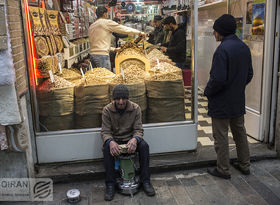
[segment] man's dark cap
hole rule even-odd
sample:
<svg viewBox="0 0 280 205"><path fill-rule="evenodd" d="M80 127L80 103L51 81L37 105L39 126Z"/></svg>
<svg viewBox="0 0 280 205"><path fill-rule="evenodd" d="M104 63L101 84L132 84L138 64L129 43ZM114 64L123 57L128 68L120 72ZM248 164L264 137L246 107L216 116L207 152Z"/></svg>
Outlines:
<svg viewBox="0 0 280 205"><path fill-rule="evenodd" d="M225 14L220 17L214 22L213 29L221 35L223 36L227 36L236 32L236 21L234 17L232 15L228 14Z"/></svg>
<svg viewBox="0 0 280 205"><path fill-rule="evenodd" d="M123 84L120 84L116 85L113 89L113 94L112 92L113 100L114 100L122 98L125 99L129 99L129 91L126 85Z"/></svg>
<svg viewBox="0 0 280 205"><path fill-rule="evenodd" d="M159 15L155 15L154 17L154 21L161 21L163 18Z"/></svg>

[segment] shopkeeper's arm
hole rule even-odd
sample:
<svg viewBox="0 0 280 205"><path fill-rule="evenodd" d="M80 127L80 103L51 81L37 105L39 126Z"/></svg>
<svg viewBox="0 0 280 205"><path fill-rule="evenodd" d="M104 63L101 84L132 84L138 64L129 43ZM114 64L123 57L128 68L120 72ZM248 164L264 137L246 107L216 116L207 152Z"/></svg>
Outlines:
<svg viewBox="0 0 280 205"><path fill-rule="evenodd" d="M131 28L126 26L124 26L115 22L111 20L108 20L106 25L104 25L107 29L113 33L113 32L117 33L130 35L130 36L142 34L143 35L144 33L136 29Z"/></svg>

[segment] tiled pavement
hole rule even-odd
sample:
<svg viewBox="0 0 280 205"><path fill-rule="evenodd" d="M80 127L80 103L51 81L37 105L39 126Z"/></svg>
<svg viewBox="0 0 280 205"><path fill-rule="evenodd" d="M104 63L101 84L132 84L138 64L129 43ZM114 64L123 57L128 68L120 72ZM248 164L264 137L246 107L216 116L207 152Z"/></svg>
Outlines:
<svg viewBox="0 0 280 205"><path fill-rule="evenodd" d="M214 140L212 136L212 126L211 118L207 115L208 109L208 102L206 97L204 96L202 91L198 89L198 143L202 145L203 146L213 146L214 144ZM191 117L191 87L190 87L185 86L185 115L187 120L192 118ZM231 146L235 146L231 132L229 132L229 145ZM258 141L250 137L248 137L248 142L251 143L259 143Z"/></svg>
<svg viewBox="0 0 280 205"><path fill-rule="evenodd" d="M103 179L82 181L76 182L57 184L54 185L54 201L50 202L20 202L12 203L4 202L0 203L7 205L13 204L18 205L64 205L68 204L65 199L67 190L75 188L79 189L81 193L82 199L77 205L238 205L279 205L280 199L280 160L266 160L252 163L251 170L251 175L245 176L241 174L233 168L231 168L232 176L230 180L226 180L211 176L207 173L205 169L183 170L179 171L162 173L152 174L151 180L157 194L153 197L149 197L144 194L142 190L132 198L129 196L125 196L117 193L112 202L104 202L103 196L105 187Z"/></svg>

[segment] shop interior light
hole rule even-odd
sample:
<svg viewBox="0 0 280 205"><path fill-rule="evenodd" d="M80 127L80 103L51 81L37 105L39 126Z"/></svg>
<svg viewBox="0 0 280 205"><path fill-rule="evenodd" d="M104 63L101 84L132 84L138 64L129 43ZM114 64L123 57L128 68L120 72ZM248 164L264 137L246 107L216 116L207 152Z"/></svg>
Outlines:
<svg viewBox="0 0 280 205"><path fill-rule="evenodd" d="M34 85L38 85L37 68L36 59L34 38L32 30L30 18L29 11L28 0L24 0L24 6L25 18L27 30L28 51L28 55L29 67L29 71L31 75L34 78L31 78L31 84ZM35 79L35 83L34 81Z"/></svg>

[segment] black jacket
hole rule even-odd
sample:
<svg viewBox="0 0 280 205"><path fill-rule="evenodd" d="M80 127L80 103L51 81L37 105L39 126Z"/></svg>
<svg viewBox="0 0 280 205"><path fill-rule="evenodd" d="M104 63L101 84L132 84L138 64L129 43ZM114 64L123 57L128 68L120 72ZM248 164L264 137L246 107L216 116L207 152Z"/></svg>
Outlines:
<svg viewBox="0 0 280 205"><path fill-rule="evenodd" d="M181 63L185 62L186 58L186 36L185 29L182 27L184 26L178 26L178 28L174 31L173 31L169 42L165 44L161 45L167 47L167 51L166 53L172 61L177 63Z"/></svg>
<svg viewBox="0 0 280 205"><path fill-rule="evenodd" d="M252 62L251 58L251 54L250 50L247 45L243 42L234 34L232 35L226 36L216 50L213 57L212 61L212 65L210 73L210 78L204 91L204 95L208 97L208 115L214 118L232 118L239 117L245 114L245 89L246 85L250 82L253 76Z"/></svg>
<svg viewBox="0 0 280 205"><path fill-rule="evenodd" d="M155 29L150 35L148 42L152 44L162 44L164 39L164 30L163 26L159 26L161 27L156 27Z"/></svg>
<svg viewBox="0 0 280 205"><path fill-rule="evenodd" d="M118 42L120 38L125 38L129 36L127 34L123 34L115 33L113 31L112 35L114 35L115 39L115 46L116 48L119 47Z"/></svg>

